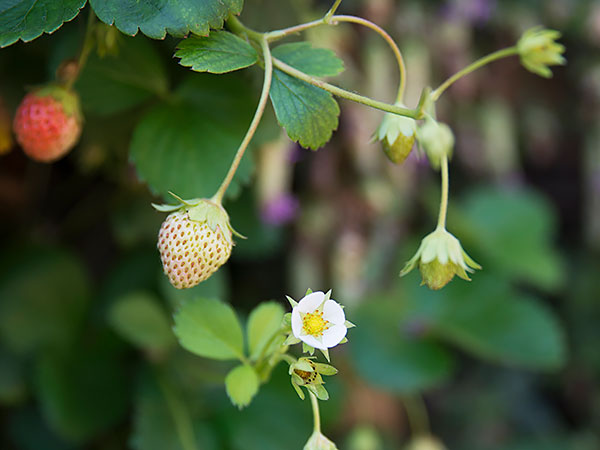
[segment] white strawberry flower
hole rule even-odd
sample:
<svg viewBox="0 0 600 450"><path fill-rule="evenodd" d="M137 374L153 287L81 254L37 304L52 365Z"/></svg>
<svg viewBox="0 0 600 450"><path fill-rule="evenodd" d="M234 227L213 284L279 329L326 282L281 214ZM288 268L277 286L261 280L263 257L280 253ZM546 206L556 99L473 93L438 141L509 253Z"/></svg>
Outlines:
<svg viewBox="0 0 600 450"><path fill-rule="evenodd" d="M346 321L344 312L341 306L335 301L330 299L331 291L326 294L320 291L316 291L308 294L298 302L294 302L291 317L291 324L293 336L311 347L326 351L340 343L345 337L350 323Z"/></svg>

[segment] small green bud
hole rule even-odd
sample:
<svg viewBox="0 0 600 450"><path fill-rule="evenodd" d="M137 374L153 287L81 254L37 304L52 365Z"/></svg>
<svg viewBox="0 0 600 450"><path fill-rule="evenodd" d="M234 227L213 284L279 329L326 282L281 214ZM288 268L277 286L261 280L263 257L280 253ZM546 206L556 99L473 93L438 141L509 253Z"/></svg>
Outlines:
<svg viewBox="0 0 600 450"><path fill-rule="evenodd" d="M443 228L438 228L424 238L416 254L406 264L400 273L400 277L405 275L418 266L422 277L422 284L427 285L430 289L439 290L452 280L455 274L464 280L471 281L466 272L473 272L473 269L481 269L481 266L474 261L463 249L457 238Z"/></svg>
<svg viewBox="0 0 600 450"><path fill-rule="evenodd" d="M562 55L565 50L565 46L554 41L561 36L560 32L540 27L535 27L526 31L519 40L517 44L517 48L521 62L526 69L543 77L548 78L552 77L552 73L548 66L555 65L564 65L567 61Z"/></svg>
<svg viewBox="0 0 600 450"><path fill-rule="evenodd" d="M327 364L313 362L311 357L302 357L290 365L289 372L291 376L291 383L301 399L304 399L304 394L299 387L303 386L315 395L321 400L328 400L328 394L323 385L322 375L329 376L334 375L338 372L334 367Z"/></svg>
<svg viewBox="0 0 600 450"><path fill-rule="evenodd" d="M440 168L443 157L446 156L449 160L452 155L455 140L452 131L448 125L438 122L430 117L427 117L425 121L417 130L417 138L421 146L426 153L432 167L437 170Z"/></svg>
<svg viewBox="0 0 600 450"><path fill-rule="evenodd" d="M325 436L319 431L315 430L305 445L303 450L338 450L335 444Z"/></svg>
<svg viewBox="0 0 600 450"><path fill-rule="evenodd" d="M381 141L384 152L390 161L396 164L400 164L404 162L410 153L414 145L416 124L414 119L407 117L391 113L386 113L380 125L375 133L374 138ZM402 103L398 102L394 105L401 107L405 107Z"/></svg>

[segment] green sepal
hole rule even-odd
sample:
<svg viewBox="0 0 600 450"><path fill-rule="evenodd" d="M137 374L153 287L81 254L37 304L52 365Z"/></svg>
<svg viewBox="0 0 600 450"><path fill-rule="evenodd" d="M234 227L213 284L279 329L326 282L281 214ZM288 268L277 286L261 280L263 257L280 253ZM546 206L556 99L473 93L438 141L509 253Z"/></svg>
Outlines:
<svg viewBox="0 0 600 450"><path fill-rule="evenodd" d="M311 288L308 288L305 294L305 296L306 296L312 293L313 292Z"/></svg>
<svg viewBox="0 0 600 450"><path fill-rule="evenodd" d="M330 362L330 358L328 349L327 348L325 349L319 349L324 356L327 360L329 362Z"/></svg>
<svg viewBox="0 0 600 450"><path fill-rule="evenodd" d="M347 320L346 319L345 324L346 328L353 328L357 326L353 323Z"/></svg>
<svg viewBox="0 0 600 450"><path fill-rule="evenodd" d="M329 289L325 295L323 303L329 300L330 300L332 292L331 288L330 291Z"/></svg>
<svg viewBox="0 0 600 450"><path fill-rule="evenodd" d="M348 340L345 336L338 344L339 345L344 344L348 342Z"/></svg>
<svg viewBox="0 0 600 450"><path fill-rule="evenodd" d="M183 208L183 205L158 204L152 203L151 206L156 210L160 212L166 212L171 213L169 212L174 212Z"/></svg>
<svg viewBox="0 0 600 450"><path fill-rule="evenodd" d="M306 385L305 387L309 390L320 400L325 401L329 399L329 395L327 391L323 385L322 384L318 384L316 385Z"/></svg>
<svg viewBox="0 0 600 450"><path fill-rule="evenodd" d="M304 342L303 343L303 353L309 353L310 355L314 355L315 349L315 348L311 346Z"/></svg>
<svg viewBox="0 0 600 450"><path fill-rule="evenodd" d="M294 389L302 401L303 400L305 399L305 395L304 393L297 383L295 382L293 377L292 376L291 383L294 388Z"/></svg>
<svg viewBox="0 0 600 450"><path fill-rule="evenodd" d="M288 345L286 346L293 345L294 345L300 342L301 342L301 340L297 338L292 334L290 334L284 342L283 345Z"/></svg>
<svg viewBox="0 0 600 450"><path fill-rule="evenodd" d="M299 304L294 299L289 296L286 295L286 298L290 304L293 309L295 307Z"/></svg>
<svg viewBox="0 0 600 450"><path fill-rule="evenodd" d="M285 313L282 320L282 327L291 327L291 316L292 314L288 312L289 313Z"/></svg>
<svg viewBox="0 0 600 450"><path fill-rule="evenodd" d="M334 375L338 373L338 370L334 367L328 364L320 363L314 363L316 371L321 375L330 376Z"/></svg>
<svg viewBox="0 0 600 450"><path fill-rule="evenodd" d="M301 358L295 363L293 367L297 370L301 370L305 372L314 372L315 369L313 365L315 363L311 363L309 360Z"/></svg>

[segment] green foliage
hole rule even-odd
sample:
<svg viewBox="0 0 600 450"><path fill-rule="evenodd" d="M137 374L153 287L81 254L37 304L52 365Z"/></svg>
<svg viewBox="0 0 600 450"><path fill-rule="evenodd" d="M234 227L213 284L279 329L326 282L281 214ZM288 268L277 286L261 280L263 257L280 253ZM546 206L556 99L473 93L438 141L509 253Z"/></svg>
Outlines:
<svg viewBox="0 0 600 450"><path fill-rule="evenodd" d="M207 35L210 28L222 28L224 20L231 14L240 14L244 0L104 0L90 0L91 5L99 19L110 25L114 24L119 30L126 34L135 35L139 30L150 38L161 39L168 33L175 36L182 37L191 32L201 35Z"/></svg>
<svg viewBox="0 0 600 450"><path fill-rule="evenodd" d="M558 322L552 313L538 301L515 290L507 282L483 273L470 283L452 283L440 292L432 292L418 287L409 287L404 297L408 299L405 305L406 323L424 323L433 334L455 344L479 357L498 363L532 369L542 370L557 369L564 364L566 351L564 337Z"/></svg>
<svg viewBox="0 0 600 450"><path fill-rule="evenodd" d="M398 320L399 307L397 298L377 298L377 308L365 306L356 311L355 320L359 325L353 331L351 350L356 370L373 384L397 392L404 393L429 389L442 383L454 372L454 357L444 348L430 338L412 337L407 333L401 333Z"/></svg>
<svg viewBox="0 0 600 450"><path fill-rule="evenodd" d="M135 164L139 177L147 182L152 190L166 197L169 191L175 192L183 198L210 197L215 193L230 165L238 145L251 118L253 102L241 78L234 76L195 75L189 82L183 84L178 91L178 96L182 99L180 104L162 103L153 108L142 117L136 128L130 146L131 158ZM240 183L249 177L251 162L249 154L242 162L228 193L234 196ZM214 101L219 103L219 111L213 111Z"/></svg>
<svg viewBox="0 0 600 450"><path fill-rule="evenodd" d="M80 95L82 105L85 111L106 115L117 113L138 105L155 96L164 97L168 91L168 81L163 61L150 41L141 37L135 38L124 37L119 39L116 54L110 54L101 58L93 52L76 84L76 88Z"/></svg>
<svg viewBox="0 0 600 450"><path fill-rule="evenodd" d="M234 405L241 409L249 405L253 398L257 394L259 387L259 379L254 369L248 365L243 364L236 367L229 372L225 379L225 385L227 394Z"/></svg>
<svg viewBox="0 0 600 450"><path fill-rule="evenodd" d="M0 403L7 405L18 404L24 399L27 391L23 374L23 368L19 360L13 355L3 350L0 350Z"/></svg>
<svg viewBox="0 0 600 450"><path fill-rule="evenodd" d="M273 79L270 92L270 96L279 122L286 130L290 138L303 146L315 150L327 143L338 124L339 106L330 93L290 76L276 68L273 73ZM273 56L279 59L287 64L312 76L326 76L335 75L343 70L343 64L332 51L312 48L308 43L283 44L273 50Z"/></svg>
<svg viewBox="0 0 600 450"><path fill-rule="evenodd" d="M251 313L248 319L247 327L248 345L251 360L257 360L265 350L269 342L279 330L281 326L284 314L283 308L280 304L273 302L263 302L256 307Z"/></svg>
<svg viewBox="0 0 600 450"><path fill-rule="evenodd" d="M181 58L180 63L182 66L189 67L193 70L199 72L208 72L218 74L224 73L248 67L254 64L258 61L258 55L252 46L237 36L226 31L212 31L208 37L191 36L181 41L178 45L178 50L174 56Z"/></svg>
<svg viewBox="0 0 600 450"><path fill-rule="evenodd" d="M452 216L452 222L456 218L457 232L469 242L466 248L471 248L471 242L478 247L482 255L481 262L484 268L502 273L513 279L526 281L546 289L554 289L560 286L563 281L563 270L558 251L551 245L556 226L548 202L531 190L504 191L495 189L481 189L473 192L464 200L458 214ZM476 260L480 255L472 255Z"/></svg>
<svg viewBox="0 0 600 450"><path fill-rule="evenodd" d="M83 270L80 262L70 254L61 251L45 248L32 247L11 250L4 252L0 261L0 268L4 266L0 278L0 336L6 347L19 354L32 352L39 349L65 347L71 341L79 330L89 300L90 292L87 277Z"/></svg>
<svg viewBox="0 0 600 450"><path fill-rule="evenodd" d="M55 432L64 438L76 442L82 442L107 429L122 419L127 410L129 384L120 352L113 342L102 335L90 340L86 339L80 342L66 354L52 353L45 354L39 361L36 377L36 389L43 413L48 423Z"/></svg>
<svg viewBox="0 0 600 450"><path fill-rule="evenodd" d="M152 352L166 352L174 343L174 336L168 319L158 300L150 293L138 291L126 295L116 300L109 312L109 322L118 334L133 345Z"/></svg>
<svg viewBox="0 0 600 450"><path fill-rule="evenodd" d="M184 304L175 316L175 333L183 347L191 352L204 357L223 360L234 359L243 359L243 349L244 345L242 329L233 309L228 305L213 299L200 298Z"/></svg>
<svg viewBox="0 0 600 450"><path fill-rule="evenodd" d="M20 39L27 43L45 33L52 33L61 27L63 23L71 20L78 15L79 11L85 4L86 0L18 0L14 1L4 2L0 6L0 47L6 47Z"/></svg>

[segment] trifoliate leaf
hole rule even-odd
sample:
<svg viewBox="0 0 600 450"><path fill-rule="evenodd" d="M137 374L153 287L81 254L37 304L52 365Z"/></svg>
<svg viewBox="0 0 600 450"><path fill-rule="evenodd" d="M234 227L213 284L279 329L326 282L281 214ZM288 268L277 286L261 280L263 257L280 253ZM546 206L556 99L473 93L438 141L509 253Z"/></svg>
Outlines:
<svg viewBox="0 0 600 450"><path fill-rule="evenodd" d="M225 379L225 385L227 394L234 405L241 409L249 405L252 399L258 391L259 385L259 380L257 374L251 366L245 365L240 365L229 372Z"/></svg>
<svg viewBox="0 0 600 450"><path fill-rule="evenodd" d="M196 72L224 73L248 67L254 64L258 61L258 55L252 46L238 36L226 31L212 31L208 37L191 36L181 41L178 45L178 49L174 56L181 58L180 63L182 66L189 67Z"/></svg>
<svg viewBox="0 0 600 450"><path fill-rule="evenodd" d="M290 138L305 147L315 150L324 145L331 137L333 131L338 125L339 106L330 93L290 76L276 68L273 73L273 78L270 95L279 123L285 128ZM309 43L298 43L279 46L273 50L273 56L287 64L312 76L322 76L335 75L343 70L343 64L332 51L312 48Z"/></svg>
<svg viewBox="0 0 600 450"><path fill-rule="evenodd" d="M265 302L257 306L251 313L248 320L247 329L249 351L251 360L255 360L260 357L268 343L279 330L283 321L284 310L280 304L273 302Z"/></svg>
<svg viewBox="0 0 600 450"><path fill-rule="evenodd" d="M14 43L20 39L27 43L45 33L52 33L61 27L63 23L71 20L76 17L85 4L86 0L13 0L0 4L0 47L5 47Z"/></svg>
<svg viewBox="0 0 600 450"><path fill-rule="evenodd" d="M175 316L175 326L174 331L182 346L191 352L204 357L222 360L243 358L243 333L237 317L231 306L217 300L200 298L184 304Z"/></svg>
<svg viewBox="0 0 600 450"><path fill-rule="evenodd" d="M136 126L130 146L130 154L140 178L147 182L152 191L167 196L169 191L175 192L183 198L210 197L214 194L228 171L238 147L250 123L255 101L249 93L244 79L237 75L222 75L194 74L190 81L184 83L177 92L181 100L179 104L162 103L148 111ZM227 193L232 196L239 192L240 184L249 178L252 166L251 153L247 151ZM220 108L213 109L216 103Z"/></svg>
<svg viewBox="0 0 600 450"><path fill-rule="evenodd" d="M224 19L233 14L238 14L242 11L243 0L90 0L91 5L99 19L110 25L114 24L119 30L126 34L135 35L139 30L147 36L156 39L163 39L167 33L174 36L182 37L190 32L200 35L207 35L210 28L218 29L222 28Z"/></svg>

